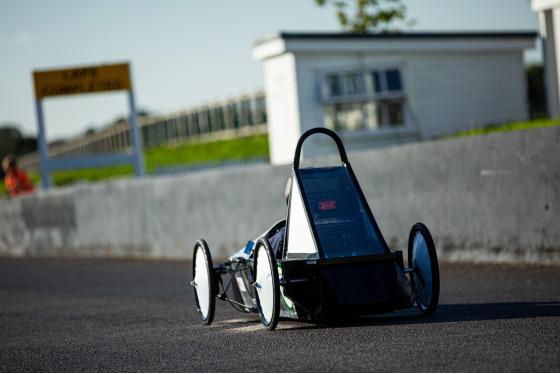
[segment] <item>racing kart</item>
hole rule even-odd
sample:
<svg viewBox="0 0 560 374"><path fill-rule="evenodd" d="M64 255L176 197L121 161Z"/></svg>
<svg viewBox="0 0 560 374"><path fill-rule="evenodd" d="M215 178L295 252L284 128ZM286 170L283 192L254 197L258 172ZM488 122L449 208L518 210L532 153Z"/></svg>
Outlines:
<svg viewBox="0 0 560 374"><path fill-rule="evenodd" d="M324 128L314 128L303 134L297 144L290 180L291 186L288 199L287 219L279 221L224 262L214 267L209 247L204 239L198 239L193 250L193 285L198 313L204 324L212 324L217 299L228 302L239 311L247 313L259 313L262 323L267 329L274 330L280 318L320 321L325 319L385 313L411 307L415 302L421 312L428 315L434 313L438 305L440 286L439 269L436 251L430 232L423 223L413 224L408 240L408 267L404 266L402 251L391 251L384 239L370 209L349 162L342 142L335 132ZM321 133L329 136L336 143L342 164L337 166L300 168L300 157L304 141L312 135ZM274 234L284 236L283 246L274 252L270 241Z"/></svg>

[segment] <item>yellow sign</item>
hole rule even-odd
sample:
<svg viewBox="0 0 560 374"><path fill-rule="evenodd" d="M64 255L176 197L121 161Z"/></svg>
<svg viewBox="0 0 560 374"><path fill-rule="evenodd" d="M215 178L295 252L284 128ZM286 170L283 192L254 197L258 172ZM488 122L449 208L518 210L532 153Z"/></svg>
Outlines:
<svg viewBox="0 0 560 374"><path fill-rule="evenodd" d="M36 98L41 99L45 97L110 91L127 90L131 89L129 69L129 64L106 65L98 66L36 72L33 73L35 85Z"/></svg>

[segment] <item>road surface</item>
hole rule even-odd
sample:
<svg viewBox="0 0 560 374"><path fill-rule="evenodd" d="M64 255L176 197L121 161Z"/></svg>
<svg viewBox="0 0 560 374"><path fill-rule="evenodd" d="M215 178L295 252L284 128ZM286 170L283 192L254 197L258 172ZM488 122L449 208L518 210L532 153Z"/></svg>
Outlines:
<svg viewBox="0 0 560 374"><path fill-rule="evenodd" d="M215 321L209 328L201 323L195 310L191 281L191 264L186 262L162 262L107 260L0 259L0 372L137 372L333 372L433 372L442 371L479 372L560 372L560 266L483 265L479 264L441 264L441 291L440 304L434 316L424 317L416 307L394 313L345 321L334 326L282 320L275 332L264 330L256 314L241 314L222 301L217 302Z"/></svg>

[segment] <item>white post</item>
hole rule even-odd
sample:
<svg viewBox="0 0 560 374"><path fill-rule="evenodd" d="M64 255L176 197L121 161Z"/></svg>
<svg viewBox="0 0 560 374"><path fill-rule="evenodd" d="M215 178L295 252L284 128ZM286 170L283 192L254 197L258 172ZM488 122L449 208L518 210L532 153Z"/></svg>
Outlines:
<svg viewBox="0 0 560 374"><path fill-rule="evenodd" d="M45 134L43 117L42 104L41 100L37 98L36 103L36 111L38 126L38 139L37 137L39 156L39 162L42 185L44 189L49 189L52 185L50 178L50 174L48 166L48 151Z"/></svg>
<svg viewBox="0 0 560 374"><path fill-rule="evenodd" d="M543 40L543 48L544 54L543 59L545 74L545 82L547 102L547 110L549 118L560 118L560 87L559 78L560 74L559 69L558 62L560 58L560 49L558 43L560 40L560 0L531 0L531 6L533 11L539 13L540 29L540 33Z"/></svg>
<svg viewBox="0 0 560 374"><path fill-rule="evenodd" d="M144 175L144 164L143 159L142 148L141 135L138 126L137 119L137 115L135 107L133 91L131 87L129 93L130 115L130 126L132 147L134 156L134 166L135 174L138 178Z"/></svg>

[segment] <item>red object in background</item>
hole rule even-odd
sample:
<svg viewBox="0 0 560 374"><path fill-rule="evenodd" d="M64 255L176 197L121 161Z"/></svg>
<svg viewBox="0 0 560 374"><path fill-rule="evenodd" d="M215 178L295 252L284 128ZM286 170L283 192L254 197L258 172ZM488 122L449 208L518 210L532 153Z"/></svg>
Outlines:
<svg viewBox="0 0 560 374"><path fill-rule="evenodd" d="M318 204L319 210L331 210L336 209L336 201L320 201Z"/></svg>
<svg viewBox="0 0 560 374"><path fill-rule="evenodd" d="M25 193L31 192L35 189L27 174L24 170L20 169L17 167L11 167L6 173L5 179L5 183L6 189L9 195L13 197Z"/></svg>

